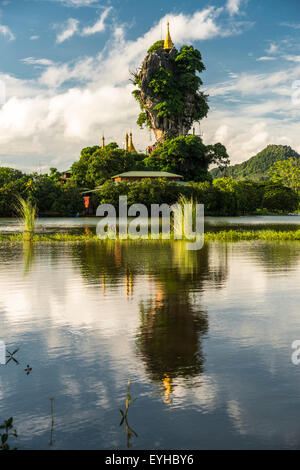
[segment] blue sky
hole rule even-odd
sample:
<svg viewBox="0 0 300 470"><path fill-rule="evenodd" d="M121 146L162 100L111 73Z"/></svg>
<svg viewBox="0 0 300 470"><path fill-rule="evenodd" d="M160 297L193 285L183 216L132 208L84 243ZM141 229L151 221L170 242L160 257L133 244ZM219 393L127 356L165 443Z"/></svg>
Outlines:
<svg viewBox="0 0 300 470"><path fill-rule="evenodd" d="M289 145L300 152L299 122L300 110L300 6L297 0L197 0L176 1L170 0L145 2L134 0L1 0L0 5L0 164L21 168L26 170L47 169L53 165L63 170L78 158L82 147L99 143L103 131L108 141L113 139L123 146L125 131L133 130L137 147L142 150L154 140L147 131L141 131L135 124L138 108L131 95L132 87L129 81L130 71L139 66L149 46L166 33L166 21L170 20L172 36L177 48L186 43L200 48L207 70L203 73L204 89L210 96L210 116L201 123L205 143L223 142L226 146L233 163L245 160L271 143Z"/></svg>

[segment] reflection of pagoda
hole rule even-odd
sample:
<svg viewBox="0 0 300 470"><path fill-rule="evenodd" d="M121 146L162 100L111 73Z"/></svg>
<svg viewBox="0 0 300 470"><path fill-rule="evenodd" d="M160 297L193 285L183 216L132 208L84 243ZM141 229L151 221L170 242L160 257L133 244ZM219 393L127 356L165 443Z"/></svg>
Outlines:
<svg viewBox="0 0 300 470"><path fill-rule="evenodd" d="M208 323L206 313L202 311L194 312L190 304L189 295L186 295L173 293L169 295L161 292L161 284L158 289L154 300L148 301L146 305L141 304L141 323L140 332L138 336L138 343L139 349L145 364L146 369L153 380L162 382L166 392L166 397L169 397L172 389L172 380L177 377L192 377L202 373L204 361L199 340L208 330Z"/></svg>
<svg viewBox="0 0 300 470"><path fill-rule="evenodd" d="M126 292L127 299L128 297L132 298L133 296L133 289L134 285L133 281L133 277L131 273L127 272L125 276Z"/></svg>
<svg viewBox="0 0 300 470"><path fill-rule="evenodd" d="M164 396L164 401L165 403L170 405L172 404L172 400L171 396L172 392L172 379L166 374L164 374L164 376L162 380L163 385L165 389Z"/></svg>
<svg viewBox="0 0 300 470"><path fill-rule="evenodd" d="M137 275L148 277L150 285L147 286L146 301L140 303L140 322L136 336L137 354L144 366L148 377L159 385L165 403L172 404L172 396L178 377L189 381L203 373L205 359L202 348L202 341L208 330L208 321L207 314L201 307L201 294L205 284L209 284L211 288L222 289L227 275L227 252L225 248L206 244L198 253L186 251L184 242L162 243L153 241L150 249L146 249L144 244L107 243L99 244L86 244L79 251L76 247L74 260L80 267L83 278L98 284L101 278L103 293L107 287L123 288L128 299L134 296L134 282Z"/></svg>

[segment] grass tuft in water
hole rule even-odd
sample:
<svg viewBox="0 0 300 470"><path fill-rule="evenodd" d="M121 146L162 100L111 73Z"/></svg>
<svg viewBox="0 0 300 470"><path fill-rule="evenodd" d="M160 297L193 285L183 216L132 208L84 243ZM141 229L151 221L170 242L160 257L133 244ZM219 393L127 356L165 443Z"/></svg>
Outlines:
<svg viewBox="0 0 300 470"><path fill-rule="evenodd" d="M205 242L216 242L218 241L231 242L259 240L268 241L300 241L300 229L295 231L260 230L250 231L238 231L232 230L216 232L209 232L205 233ZM161 238L153 240L149 237L148 239L132 239L128 237L127 239L99 239L97 235L75 235L64 233L54 233L56 234L42 235L33 235L31 241L35 243L87 243L103 243L107 244L122 243L129 243L133 244L138 243L150 243L159 241L163 243L169 243L170 241L174 241L174 234L171 234L171 240ZM19 243L24 241L23 234L0 234L0 243L2 242Z"/></svg>
<svg viewBox="0 0 300 470"><path fill-rule="evenodd" d="M23 240L27 241L31 241L34 235L35 231L36 208L28 199L27 201L20 197L16 206L16 210L22 224L24 228L22 236L23 236Z"/></svg>

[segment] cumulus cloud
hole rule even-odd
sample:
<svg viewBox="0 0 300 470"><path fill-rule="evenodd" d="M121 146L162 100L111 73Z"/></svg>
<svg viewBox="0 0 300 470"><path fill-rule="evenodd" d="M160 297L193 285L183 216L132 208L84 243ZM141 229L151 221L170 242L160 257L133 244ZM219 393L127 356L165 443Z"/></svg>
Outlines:
<svg viewBox="0 0 300 470"><path fill-rule="evenodd" d="M43 66L49 66L53 64L53 61L52 61L48 59L36 59L32 57L28 57L28 58L21 59L21 62L28 65Z"/></svg>
<svg viewBox="0 0 300 470"><path fill-rule="evenodd" d="M77 19L71 18L63 25L62 30L58 35L56 39L57 43L61 43L70 38L77 32L78 28L79 22Z"/></svg>
<svg viewBox="0 0 300 470"><path fill-rule="evenodd" d="M126 40L126 29L116 25L106 47L94 57L82 57L75 62L54 64L46 59L27 58L27 63L46 67L37 79L22 80L9 76L0 76L6 82L7 100L0 110L0 125L3 130L0 137L0 158L9 165L11 159L19 166L36 168L36 162L40 160L42 165L55 166L62 168L71 163L78 156L82 147L96 144L104 131L108 141L115 140L122 146L126 130L133 128L136 146L143 151L149 142L148 132L139 130L135 123L139 108L131 95L133 88L129 81L130 71L139 66L147 49L162 35L159 22L136 40ZM297 116L298 110L292 108L290 82L300 74L295 66L292 71L288 69L268 74L230 74L230 81L209 86L207 91L211 96L209 117L203 121L204 139L207 144L222 141L227 146L233 162L241 161L254 154L270 141L276 143L288 138L292 146L299 131L290 118ZM179 45L185 42L209 39L237 33L235 28L223 30L220 18L221 10L214 8L206 8L191 15L177 14L168 15L162 19L163 24L170 20L173 40ZM279 112L289 115L289 120L278 119Z"/></svg>
<svg viewBox="0 0 300 470"><path fill-rule="evenodd" d="M12 32L8 26L4 25L0 25L0 34L7 38L10 42L11 41L15 40L15 36Z"/></svg>

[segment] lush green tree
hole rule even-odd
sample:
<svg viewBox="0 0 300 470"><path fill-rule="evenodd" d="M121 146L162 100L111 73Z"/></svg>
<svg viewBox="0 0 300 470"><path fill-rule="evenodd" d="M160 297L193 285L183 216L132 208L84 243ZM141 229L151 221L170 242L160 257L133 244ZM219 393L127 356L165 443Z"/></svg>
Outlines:
<svg viewBox="0 0 300 470"><path fill-rule="evenodd" d="M221 194L217 187L209 181L206 181L197 183L191 181L186 188L187 194L189 197L189 191L191 191L190 196L192 196L193 200L200 204L204 204L205 214L210 215L218 215L221 209L221 205L222 199Z"/></svg>
<svg viewBox="0 0 300 470"><path fill-rule="evenodd" d="M88 165L86 176L86 180L89 186L98 186L102 184L107 180L113 176L120 173L129 171L136 168L135 155L120 149L106 149L104 150L99 150L95 152Z"/></svg>
<svg viewBox="0 0 300 470"><path fill-rule="evenodd" d="M49 178L57 182L60 180L61 180L62 174L63 173L59 172L56 168L51 167L50 170Z"/></svg>
<svg viewBox="0 0 300 470"><path fill-rule="evenodd" d="M141 113L138 118L138 125L151 127L150 120L150 110L147 104L148 98L152 99L155 103L153 111L158 118L168 118L185 117L185 121L188 120L190 125L194 121L198 121L207 116L209 108L207 101L208 96L198 90L203 83L199 74L205 70L200 51L191 46L184 45L179 52L175 49L168 56L163 49L164 41L157 41L148 51L146 62L153 53L160 51L161 61L165 65L154 68L147 84L143 83L143 76L145 65L133 75L133 83L138 87L133 93L141 108ZM144 96L141 90L145 91L147 87L147 97ZM189 102L189 109L187 109L187 102Z"/></svg>
<svg viewBox="0 0 300 470"><path fill-rule="evenodd" d="M118 208L120 195L121 196L127 195L129 205L139 203L146 205L150 210L151 204L164 204L162 203L172 204L176 202L181 194L186 194L190 195L192 191L191 189L163 179L142 179L144 180L127 183L129 182L121 182L116 184L112 181L108 181L103 184L95 194L95 198L96 204L101 204L108 203L113 205Z"/></svg>
<svg viewBox="0 0 300 470"><path fill-rule="evenodd" d="M7 167L0 167L0 187L13 181L15 181L23 178L24 175L23 174L21 171L17 170Z"/></svg>
<svg viewBox="0 0 300 470"><path fill-rule="evenodd" d="M30 179L27 185L28 189L28 196L30 200L35 203L40 214L52 212L52 207L54 203L58 197L60 192L60 185L56 179L56 177L53 178L53 172L51 176L49 176L46 174L42 175L34 174Z"/></svg>
<svg viewBox="0 0 300 470"><path fill-rule="evenodd" d="M84 204L83 197L80 189L71 181L69 181L65 184L58 184L58 194L51 207L51 213L56 215L67 216L83 213L84 209Z"/></svg>
<svg viewBox="0 0 300 470"><path fill-rule="evenodd" d="M300 190L300 159L289 158L288 160L275 162L269 171L269 174L272 182L281 184L289 187L299 194Z"/></svg>
<svg viewBox="0 0 300 470"><path fill-rule="evenodd" d="M28 191L26 179L22 178L8 183L0 187L0 217L12 217L16 216L16 206L18 199L18 195L24 198L28 198Z"/></svg>
<svg viewBox="0 0 300 470"><path fill-rule="evenodd" d="M83 187L89 187L86 176L87 175L88 167L89 163L93 156L95 152L100 150L100 146L95 146L91 147L87 147L82 149L79 161L74 162L71 168L72 174L72 179L78 186Z"/></svg>
<svg viewBox="0 0 300 470"><path fill-rule="evenodd" d="M119 148L116 143L110 143L103 149L96 147L83 149L80 159L72 165L72 179L78 186L82 187L93 188L102 184L116 174L132 170L144 169L144 160L147 155L141 154L134 154Z"/></svg>
<svg viewBox="0 0 300 470"><path fill-rule="evenodd" d="M226 164L229 160L225 147L220 144L206 146L200 137L193 135L187 135L168 140L164 143L160 143L152 153L145 161L146 167L162 171L172 172L183 176L186 181L200 181L211 180L208 170L209 165L212 163Z"/></svg>
<svg viewBox="0 0 300 470"><path fill-rule="evenodd" d="M275 183L269 182L271 183L265 184L265 186L262 203L262 208L268 210L272 212L292 212L296 210L298 206L299 202L299 196L290 188L280 185L282 184Z"/></svg>

